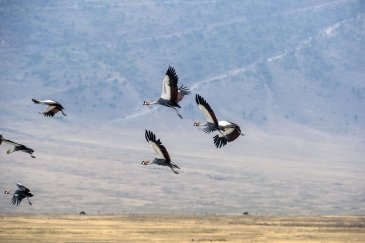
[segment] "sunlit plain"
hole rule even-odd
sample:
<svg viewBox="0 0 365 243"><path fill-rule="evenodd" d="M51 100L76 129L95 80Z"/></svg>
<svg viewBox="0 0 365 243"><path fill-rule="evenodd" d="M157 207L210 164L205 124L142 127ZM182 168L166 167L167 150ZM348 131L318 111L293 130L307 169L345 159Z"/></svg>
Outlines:
<svg viewBox="0 0 365 243"><path fill-rule="evenodd" d="M162 216L158 215L142 216L132 216L0 216L0 236L1 242L94 242L216 242L362 242L365 237L365 217L347 216L329 216L325 217L315 216L262 217L256 216Z"/></svg>

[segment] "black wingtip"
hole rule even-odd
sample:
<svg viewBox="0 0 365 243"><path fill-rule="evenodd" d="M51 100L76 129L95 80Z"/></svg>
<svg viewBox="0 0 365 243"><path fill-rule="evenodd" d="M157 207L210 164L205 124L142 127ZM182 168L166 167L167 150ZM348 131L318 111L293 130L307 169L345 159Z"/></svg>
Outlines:
<svg viewBox="0 0 365 243"><path fill-rule="evenodd" d="M199 106L199 104L204 105L208 104L207 103L205 99L201 96L198 94L196 94L196 102Z"/></svg>
<svg viewBox="0 0 365 243"><path fill-rule="evenodd" d="M166 72L166 76L167 74L171 80L175 82L178 82L178 77L175 70L172 66L169 65L169 66Z"/></svg>
<svg viewBox="0 0 365 243"><path fill-rule="evenodd" d="M160 142L160 140L157 140L156 142L156 136L152 131L148 130L147 129L145 133L145 137L148 143L150 141L157 143L158 145Z"/></svg>
<svg viewBox="0 0 365 243"><path fill-rule="evenodd" d="M156 136L152 131L146 130L145 135L147 142L151 141L159 145L160 145L163 143L159 140L161 139L156 139Z"/></svg>
<svg viewBox="0 0 365 243"><path fill-rule="evenodd" d="M197 105L201 105L205 107L208 111L213 112L212 108L210 106L206 100L201 96L198 94L196 94L196 101Z"/></svg>
<svg viewBox="0 0 365 243"><path fill-rule="evenodd" d="M145 138L147 141L148 143L149 139L149 135L148 137L149 134L149 131L147 130L145 130Z"/></svg>
<svg viewBox="0 0 365 243"><path fill-rule="evenodd" d="M217 135L216 135L212 138L214 139L214 143L216 147L216 148L220 148L225 146L227 143L227 139L220 137Z"/></svg>
<svg viewBox="0 0 365 243"><path fill-rule="evenodd" d="M199 106L199 98L202 97L198 94L196 94L195 99L196 102Z"/></svg>
<svg viewBox="0 0 365 243"><path fill-rule="evenodd" d="M50 111L46 113L43 113L44 116L49 117L54 117L55 114L52 112Z"/></svg>
<svg viewBox="0 0 365 243"><path fill-rule="evenodd" d="M36 99L32 98L31 100L36 104L40 104L42 102Z"/></svg>

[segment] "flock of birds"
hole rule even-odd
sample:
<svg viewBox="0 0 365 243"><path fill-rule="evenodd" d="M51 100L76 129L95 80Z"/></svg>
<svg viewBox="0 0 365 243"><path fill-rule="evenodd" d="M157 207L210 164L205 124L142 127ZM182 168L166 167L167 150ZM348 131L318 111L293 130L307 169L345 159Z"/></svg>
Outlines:
<svg viewBox="0 0 365 243"><path fill-rule="evenodd" d="M207 122L194 122L194 126L201 128L206 133L217 132L217 134L212 138L216 148L220 148L235 140L240 136L245 136L241 132L240 126L234 123L229 121L218 121L213 110L205 99L197 93L195 99L196 103L205 116ZM182 119L182 115L178 112L177 108L181 108L179 102L187 95L191 94L191 91L183 85L178 88L178 77L174 68L169 66L162 82L162 92L160 97L154 101L144 101L143 105L147 106L156 104L169 107L175 110L178 116ZM146 165L156 164L157 165L169 167L175 175L180 173L176 170L181 168L173 163L166 148L153 132L146 130L145 135L146 140L150 146L154 149L156 156L152 161L148 160L143 160L141 164ZM38 112L48 117L52 117L60 111L62 115L67 116L64 112L64 108L59 102L52 100L47 100L31 99L36 104L40 104L47 105L46 109L42 112ZM12 205L19 205L24 198L27 198L29 205L32 205L28 198L33 196L28 188L17 182L18 189L13 192L5 190L4 194L12 195ZM17 143L10 140L6 139L0 134L0 146L2 143L12 145L13 149L6 150L8 154L18 151L27 153L34 159L34 150L22 144Z"/></svg>

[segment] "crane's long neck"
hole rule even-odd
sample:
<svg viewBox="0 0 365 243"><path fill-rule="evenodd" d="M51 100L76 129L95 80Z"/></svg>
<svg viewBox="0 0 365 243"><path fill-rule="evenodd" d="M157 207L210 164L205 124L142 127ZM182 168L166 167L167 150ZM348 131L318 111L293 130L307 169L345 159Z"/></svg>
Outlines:
<svg viewBox="0 0 365 243"><path fill-rule="evenodd" d="M201 122L194 122L194 126L199 127L204 127L208 126L208 122L203 123Z"/></svg>
<svg viewBox="0 0 365 243"><path fill-rule="evenodd" d="M151 164L150 160L143 160L141 164L146 165L147 165Z"/></svg>
<svg viewBox="0 0 365 243"><path fill-rule="evenodd" d="M148 105L146 106L151 105L158 104L158 100L154 100L156 101L144 101L144 104L142 105Z"/></svg>

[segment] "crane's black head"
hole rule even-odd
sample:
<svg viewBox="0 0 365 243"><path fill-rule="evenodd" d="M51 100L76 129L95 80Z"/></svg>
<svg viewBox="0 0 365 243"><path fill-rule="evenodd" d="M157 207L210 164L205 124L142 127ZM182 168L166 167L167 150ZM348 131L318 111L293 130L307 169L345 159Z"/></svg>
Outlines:
<svg viewBox="0 0 365 243"><path fill-rule="evenodd" d="M151 101L149 100L145 100L143 104L144 105L150 105L151 103Z"/></svg>
<svg viewBox="0 0 365 243"><path fill-rule="evenodd" d="M151 162L148 160L143 160L141 163L141 164L146 165L147 165Z"/></svg>

